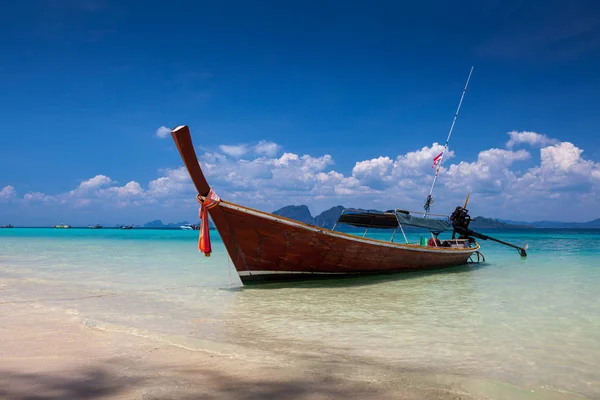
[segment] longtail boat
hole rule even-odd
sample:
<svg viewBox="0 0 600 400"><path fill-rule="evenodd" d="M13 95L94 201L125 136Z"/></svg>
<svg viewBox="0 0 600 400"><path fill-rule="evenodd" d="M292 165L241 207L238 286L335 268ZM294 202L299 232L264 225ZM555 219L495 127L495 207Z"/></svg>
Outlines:
<svg viewBox="0 0 600 400"><path fill-rule="evenodd" d="M467 208L469 195L463 207L458 206L450 216L430 214L430 210L434 202L433 192L456 120L473 71L472 67L463 90L443 151L433 159L433 167L437 166L430 192L426 199L423 214L398 209L382 211L348 209L343 211L332 230L311 225L222 200L211 188L205 178L197 158L188 126L180 126L172 130L172 136L192 180L198 192L197 199L200 204L200 216L202 220L200 228L199 250L209 256L211 252L208 216L209 213L243 284L248 284L273 281L299 280L441 269L485 260L475 239L491 240L516 249L522 257L526 257L527 245L520 247L468 229L471 221ZM419 227L428 231L431 237L418 243L409 243L403 226ZM392 230L391 238L387 241L367 238L366 233L371 228ZM334 230L339 224L365 229L362 237ZM452 231L451 239L441 241L438 237L443 231ZM399 228L406 243L393 242Z"/></svg>
<svg viewBox="0 0 600 400"><path fill-rule="evenodd" d="M364 237L311 225L223 200L215 193L206 180L196 155L188 126L180 126L172 130L172 136L198 194L197 198L200 204L201 227L199 249L209 257L211 250L209 238L208 215L210 215L243 284L279 281L314 279L441 269L465 264L474 256L481 260L480 247L475 238L496 241L518 249L522 256L526 255L525 249L486 236L468 229L470 219L467 208L458 206L449 218L440 219L420 217L403 210L391 210L384 212L357 210L344 210L337 223L364 228L386 228L396 232L399 228L404 235L403 225L428 229L432 237L423 244L393 242L394 236L388 241ZM441 241L437 236L443 231L453 231L452 239Z"/></svg>

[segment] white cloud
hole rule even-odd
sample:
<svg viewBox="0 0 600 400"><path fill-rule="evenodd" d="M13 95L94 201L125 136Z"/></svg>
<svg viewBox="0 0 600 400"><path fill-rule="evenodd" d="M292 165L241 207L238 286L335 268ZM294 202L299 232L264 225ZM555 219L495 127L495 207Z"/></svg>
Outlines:
<svg viewBox="0 0 600 400"><path fill-rule="evenodd" d="M405 155L399 155L394 164L394 170L393 174L396 176L415 176L422 175L426 171L431 171L434 157L436 156L444 150L444 146L434 142L431 147L426 146L419 150L406 153ZM444 162L446 162L454 156L454 151L448 150L444 157Z"/></svg>
<svg viewBox="0 0 600 400"><path fill-rule="evenodd" d="M242 145L220 145L218 146L221 151L226 154L230 156L235 158L239 158L241 157L249 151L248 146L244 144L240 144Z"/></svg>
<svg viewBox="0 0 600 400"><path fill-rule="evenodd" d="M274 157L281 150L281 146L271 141L262 140L253 145L249 144L227 145L219 145L218 148L222 154L235 158L241 158L246 155L252 153L259 156Z"/></svg>
<svg viewBox="0 0 600 400"><path fill-rule="evenodd" d="M569 142L563 142L557 145L546 147L541 149L541 167L551 170L569 171L572 170L589 169L593 168L593 162L585 161L580 157L583 151Z"/></svg>
<svg viewBox="0 0 600 400"><path fill-rule="evenodd" d="M351 206L386 209L396 207L411 209L420 209L429 190L433 177L432 160L444 147L437 143L394 156L386 155L356 162L352 170L344 174L336 168L332 155L311 155L286 152L277 157L279 146L271 142L259 142L255 145L219 146L220 151L206 152L200 155L199 160L210 184L223 199L270 211L286 204L304 204L322 209L340 204ZM480 151L475 161L464 160L451 164L454 153L449 151L446 155L435 193L437 212L448 212L470 192L472 196L472 206L481 209L477 212L491 216L508 217L543 215L562 207L578 207L594 214L600 205L600 164L584 158L582 149L569 142L561 142L531 131L531 135L514 136L515 142L536 145L547 144L535 152L494 148ZM26 193L21 200L26 204L40 203L92 209L118 208L151 205L159 216L161 210L176 210L183 215L194 215L196 191L184 167L162 170L160 176L144 185L133 180L121 186L107 175L97 175L80 183L75 189L61 194ZM0 193L0 199L17 198L13 187L8 185Z"/></svg>
<svg viewBox="0 0 600 400"><path fill-rule="evenodd" d="M500 149L489 149L479 153L477 161L471 163L463 161L457 164L450 165L446 173L441 178L447 188L453 190L463 192L480 192L484 193L497 192L504 190L516 181L516 175L507 168L517 161L526 160L532 156L526 151L522 150L515 151Z"/></svg>
<svg viewBox="0 0 600 400"><path fill-rule="evenodd" d="M539 192L548 193L554 190L577 190L582 191L595 185L600 184L600 163L596 163L582 158L583 150L568 142L559 142L561 143L540 149L540 165L530 169L522 176L518 180L519 185L525 189L532 190Z"/></svg>
<svg viewBox="0 0 600 400"><path fill-rule="evenodd" d="M30 192L32 193L27 193L24 195L24 199L27 201L43 201L44 197L45 199L45 194L40 192Z"/></svg>
<svg viewBox="0 0 600 400"><path fill-rule="evenodd" d="M510 148L520 144L528 144L532 146L539 146L541 147L553 144L559 143L558 140L549 138L545 135L534 132L528 131L524 131L520 132L516 131L512 131L507 133L510 137L509 141L507 141L506 146Z"/></svg>
<svg viewBox="0 0 600 400"><path fill-rule="evenodd" d="M29 192L31 193L26 193L24 196L24 201L27 203L32 203L39 202L49 204L58 202L57 198L53 196L49 196L43 193L39 192Z"/></svg>
<svg viewBox="0 0 600 400"><path fill-rule="evenodd" d="M130 181L125 185L121 187L115 186L100 190L98 194L105 196L114 196L123 198L126 197L130 198L131 197L140 196L144 194L144 190L139 183L134 181Z"/></svg>
<svg viewBox="0 0 600 400"><path fill-rule="evenodd" d="M166 138L170 135L171 131L172 130L164 126L161 126L156 130L155 134L157 137L162 139Z"/></svg>
<svg viewBox="0 0 600 400"><path fill-rule="evenodd" d="M193 186L186 169L183 166L176 169L165 169L165 176L159 178L149 182L146 194L150 199L163 198L169 196L176 196L181 193L189 191L191 194Z"/></svg>
<svg viewBox="0 0 600 400"><path fill-rule="evenodd" d="M433 171L432 167L434 157L444 150L444 146L434 142L431 147L426 146L418 150L399 155L394 159L386 156L382 156L374 159L357 162L352 171L352 176L362 183L380 189L387 186L412 187L415 180L420 180L420 178L432 176ZM454 155L453 151L448 150L444 157L445 160L451 159Z"/></svg>
<svg viewBox="0 0 600 400"><path fill-rule="evenodd" d="M254 146L254 150L257 154L266 156L270 157L274 157L279 151L281 147L277 144L273 142L261 140Z"/></svg>
<svg viewBox="0 0 600 400"><path fill-rule="evenodd" d="M15 197L16 196L16 192L13 186L7 185L1 190L0 191L0 200L7 200Z"/></svg>
<svg viewBox="0 0 600 400"><path fill-rule="evenodd" d="M374 159L357 162L352 170L352 176L359 181L369 184L374 184L378 182L387 180L390 176L390 172L394 165L394 162L391 158L382 156Z"/></svg>
<svg viewBox="0 0 600 400"><path fill-rule="evenodd" d="M498 167L498 166L505 167L509 166L516 161L520 161L525 160L532 156L526 150L510 151L512 150L497 149L493 148L493 149L486 150L479 153L478 158L478 163Z"/></svg>
<svg viewBox="0 0 600 400"><path fill-rule="evenodd" d="M103 175L97 175L85 181L81 182L77 189L80 190L86 190L95 189L113 183L112 179L107 176Z"/></svg>

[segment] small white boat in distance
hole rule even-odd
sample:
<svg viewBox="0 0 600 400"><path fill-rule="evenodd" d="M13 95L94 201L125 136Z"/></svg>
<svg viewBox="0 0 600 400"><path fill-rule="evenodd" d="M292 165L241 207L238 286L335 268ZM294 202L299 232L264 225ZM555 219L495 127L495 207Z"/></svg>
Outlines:
<svg viewBox="0 0 600 400"><path fill-rule="evenodd" d="M193 224L185 224L179 227L182 229L185 230L194 230L194 229L192 225Z"/></svg>
<svg viewBox="0 0 600 400"><path fill-rule="evenodd" d="M59 224L61 225L54 225L53 227L56 229L70 229L71 227L71 225Z"/></svg>

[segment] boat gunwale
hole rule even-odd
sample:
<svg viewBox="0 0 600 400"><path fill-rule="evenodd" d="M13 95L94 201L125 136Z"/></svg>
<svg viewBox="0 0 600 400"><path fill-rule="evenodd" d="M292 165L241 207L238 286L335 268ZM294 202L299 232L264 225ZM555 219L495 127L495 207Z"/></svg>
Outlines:
<svg viewBox="0 0 600 400"><path fill-rule="evenodd" d="M253 214L256 216L273 220L304 229L343 239L355 241L360 243L369 244L413 251L417 251L431 253L453 254L462 253L474 253L480 249L479 243L475 242L476 247L462 248L434 247L430 246L425 247L418 244L398 243L369 238L365 238L350 234L308 224L281 216L237 204L223 200L221 200L216 208L221 206L249 214Z"/></svg>

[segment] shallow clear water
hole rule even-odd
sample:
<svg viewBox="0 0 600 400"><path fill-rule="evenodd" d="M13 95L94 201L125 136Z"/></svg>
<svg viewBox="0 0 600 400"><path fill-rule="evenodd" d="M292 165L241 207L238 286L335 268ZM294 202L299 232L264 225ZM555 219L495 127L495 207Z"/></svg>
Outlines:
<svg viewBox="0 0 600 400"><path fill-rule="evenodd" d="M306 283L276 284L242 288L233 266L228 270L228 257L215 231L211 231L214 253L209 259L196 251L197 231L159 230L0 229L0 303L30 301L76 314L86 325L155 337L183 346L237 354L250 357L288 356L375 366L392 375L398 371L459 376L506 383L530 390L546 389L574 393L600 399L600 231L543 230L488 232L509 242L530 244L529 258L521 260L516 251L488 242L481 242L486 264L459 267L436 273L410 274Z"/></svg>

